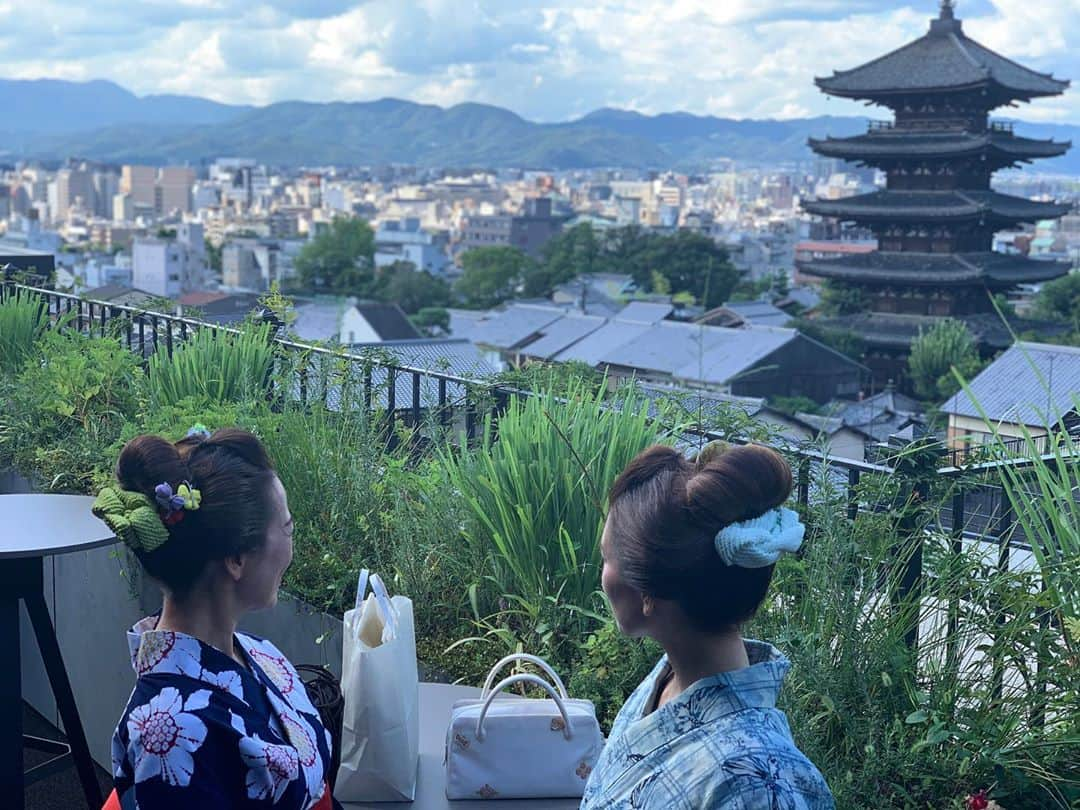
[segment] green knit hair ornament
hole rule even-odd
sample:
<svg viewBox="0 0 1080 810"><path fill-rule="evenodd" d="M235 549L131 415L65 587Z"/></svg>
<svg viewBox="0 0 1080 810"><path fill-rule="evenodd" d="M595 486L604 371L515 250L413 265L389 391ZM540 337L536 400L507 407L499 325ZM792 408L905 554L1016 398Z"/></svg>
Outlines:
<svg viewBox="0 0 1080 810"><path fill-rule="evenodd" d="M169 534L153 502L142 493L107 487L100 491L92 507L93 514L106 523L119 539L135 550L150 552L155 550L168 540Z"/></svg>

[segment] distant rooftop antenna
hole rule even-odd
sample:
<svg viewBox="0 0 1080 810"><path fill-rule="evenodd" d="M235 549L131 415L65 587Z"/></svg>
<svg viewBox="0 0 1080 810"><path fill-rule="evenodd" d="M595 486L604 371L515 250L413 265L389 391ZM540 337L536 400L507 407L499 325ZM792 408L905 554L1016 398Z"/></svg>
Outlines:
<svg viewBox="0 0 1080 810"><path fill-rule="evenodd" d="M950 20L955 18L955 13L954 0L941 0L940 19L948 19Z"/></svg>

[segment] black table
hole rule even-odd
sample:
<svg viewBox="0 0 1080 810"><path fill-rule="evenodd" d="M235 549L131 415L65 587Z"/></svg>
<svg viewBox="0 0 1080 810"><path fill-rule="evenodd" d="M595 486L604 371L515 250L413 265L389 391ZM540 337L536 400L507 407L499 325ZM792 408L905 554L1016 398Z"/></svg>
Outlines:
<svg viewBox="0 0 1080 810"><path fill-rule="evenodd" d="M346 810L438 810L505 810L577 810L580 804L579 799L502 799L495 801L473 800L447 800L445 793L445 777L444 754L446 731L450 721L452 706L456 700L480 697L482 691L478 688L421 682L419 689L419 769L415 799L411 802L359 802L342 803Z"/></svg>
<svg viewBox="0 0 1080 810"><path fill-rule="evenodd" d="M92 498L86 496L26 494L22 495L0 495L0 656L4 656L0 668L0 796L6 809L24 810L24 787L58 771L73 760L90 810L99 810L103 802L84 732L45 599L44 580L44 558L52 555L89 550L116 542L111 530L91 513ZM19 600L25 604L69 744L27 736L22 733L22 709ZM55 756L24 773L23 745Z"/></svg>

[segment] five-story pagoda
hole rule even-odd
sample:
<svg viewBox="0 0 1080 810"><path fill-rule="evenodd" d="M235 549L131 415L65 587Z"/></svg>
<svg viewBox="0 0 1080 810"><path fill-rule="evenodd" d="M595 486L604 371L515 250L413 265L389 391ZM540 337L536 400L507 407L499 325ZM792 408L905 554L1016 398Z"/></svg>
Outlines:
<svg viewBox="0 0 1080 810"><path fill-rule="evenodd" d="M1010 124L989 121L991 109L1064 92L1070 82L1032 71L967 38L949 0L943 0L940 13L925 36L866 65L814 80L824 93L886 106L896 114L893 122L873 123L865 135L809 141L815 153L881 169L888 178L884 191L836 200L807 201L803 207L810 213L866 225L877 235L878 251L836 259L799 262L800 271L859 288L865 311L832 317L827 324L856 332L867 342L867 361L879 379L901 378L912 339L942 316L964 320L987 352L1010 344L1009 332L995 311L991 296L1020 284L1044 281L1066 274L1069 265L992 252L993 233L1022 223L1061 217L1069 208L993 192L990 177L1000 169L1065 153L1072 144L1019 137Z"/></svg>

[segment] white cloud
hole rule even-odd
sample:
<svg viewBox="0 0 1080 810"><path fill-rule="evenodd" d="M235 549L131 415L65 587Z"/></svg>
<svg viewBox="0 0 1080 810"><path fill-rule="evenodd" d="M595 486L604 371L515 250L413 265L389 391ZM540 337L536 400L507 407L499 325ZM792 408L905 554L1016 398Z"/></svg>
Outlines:
<svg viewBox="0 0 1080 810"><path fill-rule="evenodd" d="M394 96L447 105L467 101L500 104L536 120L562 120L602 106L626 107L652 113L674 110L737 117L789 117L813 114L861 114L865 107L819 94L812 78L857 65L921 35L937 7L937 0L910 0L902 6L887 0L703 0L592 0L587 5L575 0L317 0L140 0L97 0L93 5L69 0L0 0L0 75L14 77L109 78L139 93L184 92L230 102L263 104L281 100L362 100ZM1041 71L1080 81L1080 61L1073 46L1080 41L1080 0L966 0L958 5L967 31L986 45ZM1031 119L1080 122L1080 92L1071 91L1061 98L1038 101L1017 113Z"/></svg>

